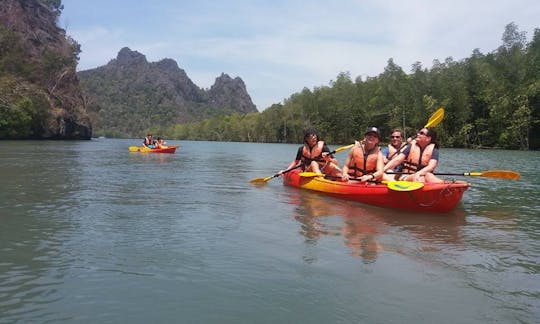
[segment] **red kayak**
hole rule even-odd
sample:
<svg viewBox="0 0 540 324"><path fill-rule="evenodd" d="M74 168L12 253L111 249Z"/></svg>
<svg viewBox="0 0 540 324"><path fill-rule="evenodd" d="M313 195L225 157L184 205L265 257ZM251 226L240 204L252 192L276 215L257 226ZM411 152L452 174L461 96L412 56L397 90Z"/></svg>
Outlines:
<svg viewBox="0 0 540 324"><path fill-rule="evenodd" d="M142 146L143 147L131 146L129 148L130 153L131 152L154 153L171 153L169 154L175 153L176 149L180 146L170 146L159 148L149 148Z"/></svg>
<svg viewBox="0 0 540 324"><path fill-rule="evenodd" d="M376 206L414 211L441 213L446 213L453 209L461 200L464 192L471 186L467 182L428 183L424 184L422 188L410 191L402 191L394 189L390 189L390 183L386 184L360 182L352 181L347 182L330 180L323 177L300 177L300 170L294 170L282 175L284 185L320 192L332 196L343 199L352 200Z"/></svg>

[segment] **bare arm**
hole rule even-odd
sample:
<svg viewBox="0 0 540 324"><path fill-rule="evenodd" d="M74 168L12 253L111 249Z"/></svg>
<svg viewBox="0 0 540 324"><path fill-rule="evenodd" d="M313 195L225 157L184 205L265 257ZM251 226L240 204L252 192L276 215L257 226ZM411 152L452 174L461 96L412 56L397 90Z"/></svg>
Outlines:
<svg viewBox="0 0 540 324"><path fill-rule="evenodd" d="M405 159L405 157L406 157L404 153L400 152L397 156L389 161L383 168L383 173L394 168L398 165L402 163Z"/></svg>
<svg viewBox="0 0 540 324"><path fill-rule="evenodd" d="M342 178L345 182L346 181L349 179L349 174L348 174L350 162L351 162L354 147L350 149L347 157L344 163L344 165L342 169Z"/></svg>
<svg viewBox="0 0 540 324"><path fill-rule="evenodd" d="M378 181L382 180L382 179L384 172L384 166L385 168L384 161L384 156L380 150L379 152L377 162L376 172L374 173L373 174L373 180L377 180Z"/></svg>

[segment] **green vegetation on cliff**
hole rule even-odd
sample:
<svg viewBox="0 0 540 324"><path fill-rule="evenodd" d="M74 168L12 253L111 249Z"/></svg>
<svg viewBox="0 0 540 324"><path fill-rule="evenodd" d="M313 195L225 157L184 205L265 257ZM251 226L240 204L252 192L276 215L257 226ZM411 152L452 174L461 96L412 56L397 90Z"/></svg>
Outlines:
<svg viewBox="0 0 540 324"><path fill-rule="evenodd" d="M225 74L217 77L214 85L208 90L201 89L192 82L184 70L180 69L173 59L164 59L157 62L148 62L143 54L125 47L120 50L117 57L104 66L78 73L85 97L89 98L88 110L90 114L96 135L131 137L143 136L145 130L157 125L166 126L178 123L184 123L234 113L245 113L257 111L248 94L243 81L239 78L232 78Z"/></svg>
<svg viewBox="0 0 540 324"><path fill-rule="evenodd" d="M56 26L56 20L62 8L61 1L17 0L3 0L0 9L0 139L46 138L51 139L89 139L91 135L91 125L86 113L75 70L80 50L79 45L72 39L65 35L65 31Z"/></svg>

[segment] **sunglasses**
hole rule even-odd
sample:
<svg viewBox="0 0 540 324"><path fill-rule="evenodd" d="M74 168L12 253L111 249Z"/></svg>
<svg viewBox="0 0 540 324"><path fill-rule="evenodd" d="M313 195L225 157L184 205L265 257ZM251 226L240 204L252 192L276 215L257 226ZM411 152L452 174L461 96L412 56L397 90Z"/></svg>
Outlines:
<svg viewBox="0 0 540 324"><path fill-rule="evenodd" d="M401 136L391 136L391 138L401 138Z"/></svg>
<svg viewBox="0 0 540 324"><path fill-rule="evenodd" d="M428 135L427 132L421 131L420 131L416 134L427 136Z"/></svg>

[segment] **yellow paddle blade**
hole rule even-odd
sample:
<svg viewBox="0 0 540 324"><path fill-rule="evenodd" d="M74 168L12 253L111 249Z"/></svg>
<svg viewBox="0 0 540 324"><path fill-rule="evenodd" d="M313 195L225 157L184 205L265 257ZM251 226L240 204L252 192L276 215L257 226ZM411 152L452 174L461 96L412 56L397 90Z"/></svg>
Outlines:
<svg viewBox="0 0 540 324"><path fill-rule="evenodd" d="M265 183L271 179L275 177L273 176L268 176L270 177L260 178L255 178L250 180L251 183Z"/></svg>
<svg viewBox="0 0 540 324"><path fill-rule="evenodd" d="M399 191L412 191L420 189L424 186L424 183L420 182L404 181L383 181L382 183L386 184L387 186L390 190Z"/></svg>
<svg viewBox="0 0 540 324"><path fill-rule="evenodd" d="M436 126L443 120L445 111L444 110L442 107L435 111L429 119L427 123L424 127L426 128L430 127L434 127Z"/></svg>
<svg viewBox="0 0 540 324"><path fill-rule="evenodd" d="M512 171L504 170L490 170L488 171L482 172L480 176L485 177L496 178L507 179L511 179L515 180L520 179L520 174L516 172Z"/></svg>
<svg viewBox="0 0 540 324"><path fill-rule="evenodd" d="M325 176L321 173L309 172L303 172L299 173L299 176L302 177L320 177Z"/></svg>
<svg viewBox="0 0 540 324"><path fill-rule="evenodd" d="M137 152L139 151L139 147L135 146L130 146L129 149L130 152Z"/></svg>

